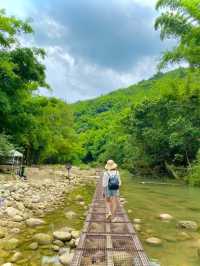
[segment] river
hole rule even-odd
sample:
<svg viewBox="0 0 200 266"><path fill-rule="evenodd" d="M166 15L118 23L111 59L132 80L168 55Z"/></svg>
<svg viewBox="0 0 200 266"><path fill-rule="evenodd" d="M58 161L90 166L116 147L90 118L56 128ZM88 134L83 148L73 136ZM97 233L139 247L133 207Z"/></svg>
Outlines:
<svg viewBox="0 0 200 266"><path fill-rule="evenodd" d="M200 239L200 230L194 232L178 229L176 225L179 220L190 220L195 221L200 224L200 188L189 187L184 185L181 185L173 181L169 181L169 184L158 184L154 183L146 184L141 184L139 179L131 177L130 174L124 173L123 174L122 196L126 198L127 201L126 208L133 211L129 215L130 219L139 218L142 220L141 229L139 236L143 243L145 250L150 258L154 258L159 260L161 266L200 266L200 258L198 258L196 244L198 239ZM162 239L163 243L161 246L151 246L145 243L145 239L152 236ZM169 222L164 222L157 218L160 213L168 213L175 218ZM190 239L185 240L181 232L185 231L190 237ZM161 182L153 180L155 182Z"/></svg>
<svg viewBox="0 0 200 266"><path fill-rule="evenodd" d="M135 217L141 219L141 230L138 234L144 246L146 252L150 258L158 260L161 266L200 266L200 258L198 258L196 244L198 239L200 239L200 230L195 232L178 229L176 225L179 220L190 220L195 221L200 224L200 189L186 186L171 181L165 185L155 180L149 184L142 184L140 179L133 177L125 171L121 173L122 177L122 185L121 194L127 201L125 207L129 213L130 220L133 221ZM19 250L23 253L23 258L16 265L28 265L32 266L47 265L58 265L54 263L48 263L48 260L56 259L56 253L52 251L51 246L41 246L37 250L31 251L28 247L32 241L32 236L36 233L42 232L51 234L56 230L65 226L72 227L77 230L81 230L85 219L84 210L82 206L75 200L76 196L80 194L83 196L86 206L91 202L92 197L94 190L94 186L87 184L78 187L67 195L63 206L48 214L44 218L46 225L33 229L25 228L18 237L21 243ZM157 237L161 239L163 243L159 246L151 246L144 241L151 236ZM168 213L175 218L169 222L162 222L157 216L162 213ZM77 219L66 219L65 212L73 210L77 215ZM8 258L2 259L0 255L0 263L9 261L9 253ZM182 232L186 233L189 239L185 240L183 238Z"/></svg>

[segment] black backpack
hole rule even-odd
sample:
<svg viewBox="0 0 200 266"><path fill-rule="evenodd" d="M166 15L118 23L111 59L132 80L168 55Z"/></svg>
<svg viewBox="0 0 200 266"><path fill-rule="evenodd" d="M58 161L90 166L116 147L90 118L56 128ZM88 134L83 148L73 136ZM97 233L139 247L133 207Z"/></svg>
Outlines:
<svg viewBox="0 0 200 266"><path fill-rule="evenodd" d="M109 178L108 183L108 189L113 190L118 190L119 188L119 179L117 173L117 172L113 175L109 175L109 172L108 174Z"/></svg>

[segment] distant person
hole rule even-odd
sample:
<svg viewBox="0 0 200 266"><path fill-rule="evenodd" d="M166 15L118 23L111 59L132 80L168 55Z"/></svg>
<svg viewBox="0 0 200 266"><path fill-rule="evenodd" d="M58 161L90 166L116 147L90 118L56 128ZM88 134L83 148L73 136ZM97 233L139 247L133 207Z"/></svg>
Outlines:
<svg viewBox="0 0 200 266"><path fill-rule="evenodd" d="M69 178L70 177L70 173L72 166L71 162L67 162L65 166L67 171L67 177Z"/></svg>
<svg viewBox="0 0 200 266"><path fill-rule="evenodd" d="M27 180L26 169L25 171L25 166L24 164L21 168L20 176L25 182Z"/></svg>
<svg viewBox="0 0 200 266"><path fill-rule="evenodd" d="M107 209L108 209L108 213L106 217L107 220L112 219L113 222L117 221L115 216L116 214L117 202L117 198L119 195L119 189L121 185L121 180L119 172L117 169L118 166L117 165L113 160L108 160L105 167L106 171L104 172L102 185L103 187L103 196L105 197Z"/></svg>

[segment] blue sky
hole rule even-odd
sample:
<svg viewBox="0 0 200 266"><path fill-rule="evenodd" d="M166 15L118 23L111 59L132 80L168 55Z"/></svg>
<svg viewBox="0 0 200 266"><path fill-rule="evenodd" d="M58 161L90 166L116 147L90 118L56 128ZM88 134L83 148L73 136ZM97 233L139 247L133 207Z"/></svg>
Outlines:
<svg viewBox="0 0 200 266"><path fill-rule="evenodd" d="M164 50L173 46L171 41L160 42L159 33L154 31L153 27L155 18L158 14L154 8L156 0L58 0L0 0L0 8L5 8L9 15L15 15L21 18L30 18L36 34L23 39L24 44L30 46L37 46L45 48L47 56L44 62L46 66L47 80L52 88L52 92L48 92L44 90L40 91L45 94L62 98L70 102L91 98L107 93L115 89L127 86L140 80L148 78L156 72L156 65L159 58Z"/></svg>

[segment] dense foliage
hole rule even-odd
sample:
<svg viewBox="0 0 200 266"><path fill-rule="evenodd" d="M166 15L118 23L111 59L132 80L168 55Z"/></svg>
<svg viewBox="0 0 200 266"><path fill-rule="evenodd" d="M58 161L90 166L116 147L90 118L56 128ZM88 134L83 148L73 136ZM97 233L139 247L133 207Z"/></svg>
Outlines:
<svg viewBox="0 0 200 266"><path fill-rule="evenodd" d="M0 162L2 162L3 164L4 159L8 157L10 154L10 153L14 148L13 144L11 143L6 135L2 134L0 134L0 148L1 146L0 153Z"/></svg>
<svg viewBox="0 0 200 266"><path fill-rule="evenodd" d="M160 66L161 68L166 66L167 63L175 63L183 61L189 63L190 67L195 68L200 68L200 0L158 0L156 6L157 10L163 9L164 11L157 19L155 23L155 30L160 29L161 33L160 32L161 39L171 38L175 38L178 40L178 44L170 51L165 52L161 61Z"/></svg>
<svg viewBox="0 0 200 266"><path fill-rule="evenodd" d="M198 71L191 73L189 69L180 69L155 76L149 80L141 82L126 89L116 91L93 100L76 103L74 106L76 131L78 132L85 152L83 159L84 162L92 162L96 161L101 163L110 158L114 159L121 165L134 172L146 174L164 174L169 173L169 166L182 167L188 167L195 160L200 144L200 92L199 90L200 78ZM187 81L190 76L190 82Z"/></svg>
<svg viewBox="0 0 200 266"><path fill-rule="evenodd" d="M73 125L72 113L66 103L57 99L38 96L36 92L39 87L49 87L45 81L45 67L41 62L45 55L44 50L33 47L29 48L21 46L19 40L19 35L23 33L31 33L33 28L27 23L13 17L7 17L4 11L0 11L0 133L9 136L9 140L16 146L24 152L26 159L30 162L63 162L76 158L75 150L77 147L76 140L72 129ZM0 144L0 150L3 152L7 138L2 136Z"/></svg>

